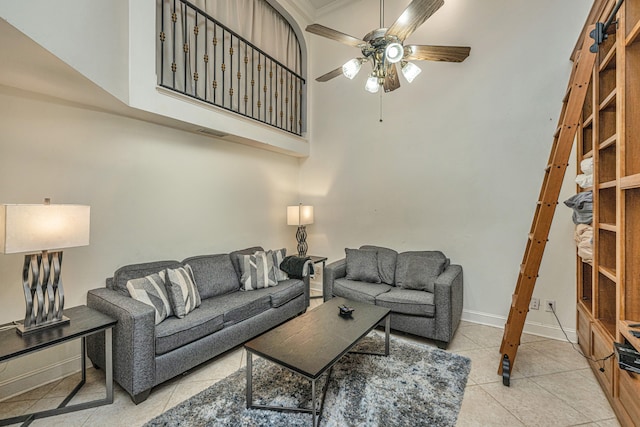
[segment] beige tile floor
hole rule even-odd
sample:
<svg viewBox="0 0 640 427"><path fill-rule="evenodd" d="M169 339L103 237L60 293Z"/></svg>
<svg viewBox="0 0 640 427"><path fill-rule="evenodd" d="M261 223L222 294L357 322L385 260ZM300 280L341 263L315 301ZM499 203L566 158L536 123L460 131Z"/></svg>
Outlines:
<svg viewBox="0 0 640 427"><path fill-rule="evenodd" d="M462 322L448 350L471 358L472 366L457 426L595 426L606 427L619 426L612 410L585 360L573 350L571 344L524 334L518 354L518 362L513 373L510 387L504 387L496 372L502 333L501 329L466 322ZM136 406L122 389L116 385L114 404L34 421L31 426L92 427L131 427L140 426L149 420L244 366L246 353L239 347L155 388L148 400ZM0 403L0 419L57 406L78 381L79 374L43 386ZM102 371L89 369L87 384L71 403L92 400L104 396L104 377ZM430 344L427 340L401 334L393 334L396 338ZM321 303L321 299L313 299L312 307Z"/></svg>

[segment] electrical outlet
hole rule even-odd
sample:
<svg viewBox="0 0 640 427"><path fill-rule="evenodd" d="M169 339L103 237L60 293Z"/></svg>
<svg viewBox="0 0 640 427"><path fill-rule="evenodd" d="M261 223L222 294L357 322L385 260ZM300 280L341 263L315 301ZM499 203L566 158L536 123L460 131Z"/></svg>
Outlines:
<svg viewBox="0 0 640 427"><path fill-rule="evenodd" d="M539 306L540 302L539 298L532 298L530 302L530 307L528 307L532 310L539 310Z"/></svg>
<svg viewBox="0 0 640 427"><path fill-rule="evenodd" d="M545 300L545 311L550 312L555 312L556 308L556 301L554 300Z"/></svg>

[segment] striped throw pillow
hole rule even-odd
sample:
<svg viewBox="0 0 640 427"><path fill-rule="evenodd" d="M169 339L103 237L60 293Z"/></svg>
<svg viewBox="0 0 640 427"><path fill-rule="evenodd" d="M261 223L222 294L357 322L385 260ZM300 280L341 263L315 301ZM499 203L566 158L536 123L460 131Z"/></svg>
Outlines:
<svg viewBox="0 0 640 427"><path fill-rule="evenodd" d="M241 271L241 281L243 290L248 291L277 285L274 269L274 257L272 251L258 251L251 255L238 255Z"/></svg>
<svg viewBox="0 0 640 427"><path fill-rule="evenodd" d="M285 257L286 255L286 248L273 251L274 265L274 269L275 277L277 281L287 280L289 277L287 273L280 269L280 265Z"/></svg>
<svg viewBox="0 0 640 427"><path fill-rule="evenodd" d="M126 287L132 298L154 307L155 311L155 325L159 324L169 316L172 315L172 311L164 281L160 275L156 273L142 278L127 280Z"/></svg>
<svg viewBox="0 0 640 427"><path fill-rule="evenodd" d="M184 268L182 267L175 269L167 269L160 273L164 278L170 303L174 314L179 318L183 318L189 313L201 304L201 299L193 278L193 273L188 263Z"/></svg>

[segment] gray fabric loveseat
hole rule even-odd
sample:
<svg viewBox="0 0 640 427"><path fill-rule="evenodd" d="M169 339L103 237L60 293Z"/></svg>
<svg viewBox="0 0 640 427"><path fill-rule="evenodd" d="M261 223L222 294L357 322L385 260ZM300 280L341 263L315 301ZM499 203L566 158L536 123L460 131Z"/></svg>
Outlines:
<svg viewBox="0 0 640 427"><path fill-rule="evenodd" d="M346 257L327 265L324 270L323 289L325 301L335 296L382 306L391 309L391 328L432 339L441 348L446 348L458 326L461 317L463 302L463 273L461 265L452 265L441 251L417 251L398 253L394 250L375 246L363 246L359 249L345 249Z"/></svg>
<svg viewBox="0 0 640 427"><path fill-rule="evenodd" d="M112 278L107 279L106 287L88 291L87 305L118 320L113 332L113 364L115 381L127 391L136 404L145 400L153 387L192 368L305 311L309 304L309 278L288 280L283 272L274 270L275 280L269 272L269 287L256 286L255 268L252 276L254 290L242 290L243 255L250 255L263 250L259 246L225 254L198 256L179 261L166 261L129 265L118 269ZM88 338L88 355L95 366L104 368L104 337L97 334ZM139 292L142 296L135 300L129 289L142 279L147 287L161 279L167 283L166 293ZM180 282L174 276L174 271L187 272L198 292L185 288L177 289L187 293L175 294L175 283L169 284L169 280ZM171 300L170 308L178 299L180 308L187 307L188 313L165 310L166 300ZM141 301L148 297L158 308ZM182 301L175 295L183 295Z"/></svg>

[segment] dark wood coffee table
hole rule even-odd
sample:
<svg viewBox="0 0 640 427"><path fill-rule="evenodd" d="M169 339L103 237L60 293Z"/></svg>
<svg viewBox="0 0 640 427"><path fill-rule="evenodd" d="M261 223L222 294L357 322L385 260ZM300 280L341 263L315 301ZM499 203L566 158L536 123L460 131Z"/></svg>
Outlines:
<svg viewBox="0 0 640 427"><path fill-rule="evenodd" d="M385 319L385 348L383 353L355 352L359 353L388 356L389 352L390 314L389 309L339 298L333 298L320 306L273 329L244 344L247 351L246 378L246 390L247 408L295 412L303 412L312 414L313 427L317 426L321 415L333 365L377 325ZM252 359L253 353L311 380L312 408L254 405L252 395ZM318 408L317 401L316 381L328 370L328 375ZM350 317L340 316L338 306L346 305L355 309Z"/></svg>

